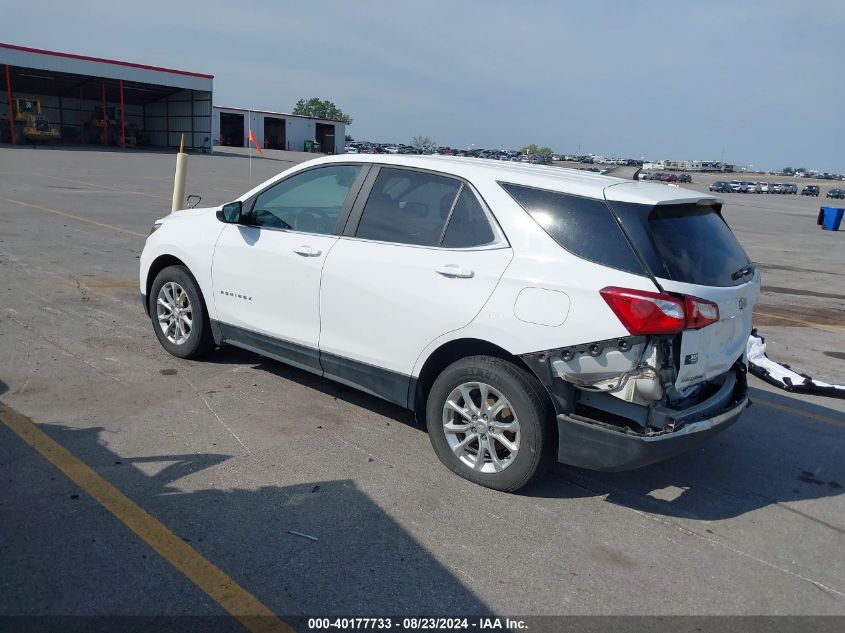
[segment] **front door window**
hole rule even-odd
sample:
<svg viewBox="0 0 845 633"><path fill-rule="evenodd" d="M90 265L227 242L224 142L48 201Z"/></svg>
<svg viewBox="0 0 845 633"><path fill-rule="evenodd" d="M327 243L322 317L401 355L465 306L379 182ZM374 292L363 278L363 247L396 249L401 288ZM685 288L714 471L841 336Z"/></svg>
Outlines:
<svg viewBox="0 0 845 633"><path fill-rule="evenodd" d="M309 170L292 176L280 182L259 194L247 218L247 223L255 226L326 235L332 234L335 229L341 209L352 186L361 169L361 165L339 165Z"/></svg>

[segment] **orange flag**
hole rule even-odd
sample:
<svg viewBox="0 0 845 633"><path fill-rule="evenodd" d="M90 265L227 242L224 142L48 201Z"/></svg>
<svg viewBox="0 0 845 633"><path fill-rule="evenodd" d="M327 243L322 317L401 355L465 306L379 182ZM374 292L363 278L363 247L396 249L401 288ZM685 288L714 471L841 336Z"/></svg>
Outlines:
<svg viewBox="0 0 845 633"><path fill-rule="evenodd" d="M259 154L263 155L263 151L262 151L261 147L257 141L255 136L251 128L249 128L249 132L248 137L249 141L253 144L259 153Z"/></svg>

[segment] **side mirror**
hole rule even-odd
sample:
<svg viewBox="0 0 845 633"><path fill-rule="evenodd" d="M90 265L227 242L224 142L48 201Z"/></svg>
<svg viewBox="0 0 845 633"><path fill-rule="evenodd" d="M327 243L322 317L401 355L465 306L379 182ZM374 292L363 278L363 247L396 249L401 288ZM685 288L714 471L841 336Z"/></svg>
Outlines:
<svg viewBox="0 0 845 633"><path fill-rule="evenodd" d="M242 202L236 201L223 205L221 209L217 211L216 215L219 220L224 223L237 224L241 221L242 209Z"/></svg>

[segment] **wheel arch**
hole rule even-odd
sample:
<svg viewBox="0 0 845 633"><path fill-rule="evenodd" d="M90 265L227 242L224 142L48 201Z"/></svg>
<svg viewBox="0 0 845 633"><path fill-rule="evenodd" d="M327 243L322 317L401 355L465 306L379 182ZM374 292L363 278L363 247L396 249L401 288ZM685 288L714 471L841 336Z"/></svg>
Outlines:
<svg viewBox="0 0 845 633"><path fill-rule="evenodd" d="M424 423L425 417L426 400L431 387L439 374L452 363L469 356L485 355L503 359L508 361L524 370L531 376L536 378L535 374L531 369L520 357L513 354L501 347L483 339L471 338L459 338L444 343L433 351L426 359L417 377L413 380L409 396L409 406L413 411L418 422Z"/></svg>
<svg viewBox="0 0 845 633"><path fill-rule="evenodd" d="M150 316L149 310L150 296L152 285L156 277L161 271L169 266L176 265L183 266L196 281L195 277L186 263L174 255L168 254L164 254L157 257L151 264L146 275L145 286L145 310L148 316Z"/></svg>

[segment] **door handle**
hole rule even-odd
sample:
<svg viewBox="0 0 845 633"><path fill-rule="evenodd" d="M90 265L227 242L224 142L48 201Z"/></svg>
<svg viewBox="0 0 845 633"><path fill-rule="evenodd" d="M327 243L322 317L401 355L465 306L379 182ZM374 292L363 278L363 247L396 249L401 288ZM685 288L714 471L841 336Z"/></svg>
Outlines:
<svg viewBox="0 0 845 633"><path fill-rule="evenodd" d="M299 255L306 257L315 257L321 254L321 250L305 245L298 247L293 249L293 252Z"/></svg>
<svg viewBox="0 0 845 633"><path fill-rule="evenodd" d="M459 265L453 264L447 264L437 268L435 272L443 276L450 278L472 278L474 275L474 271L460 267Z"/></svg>

